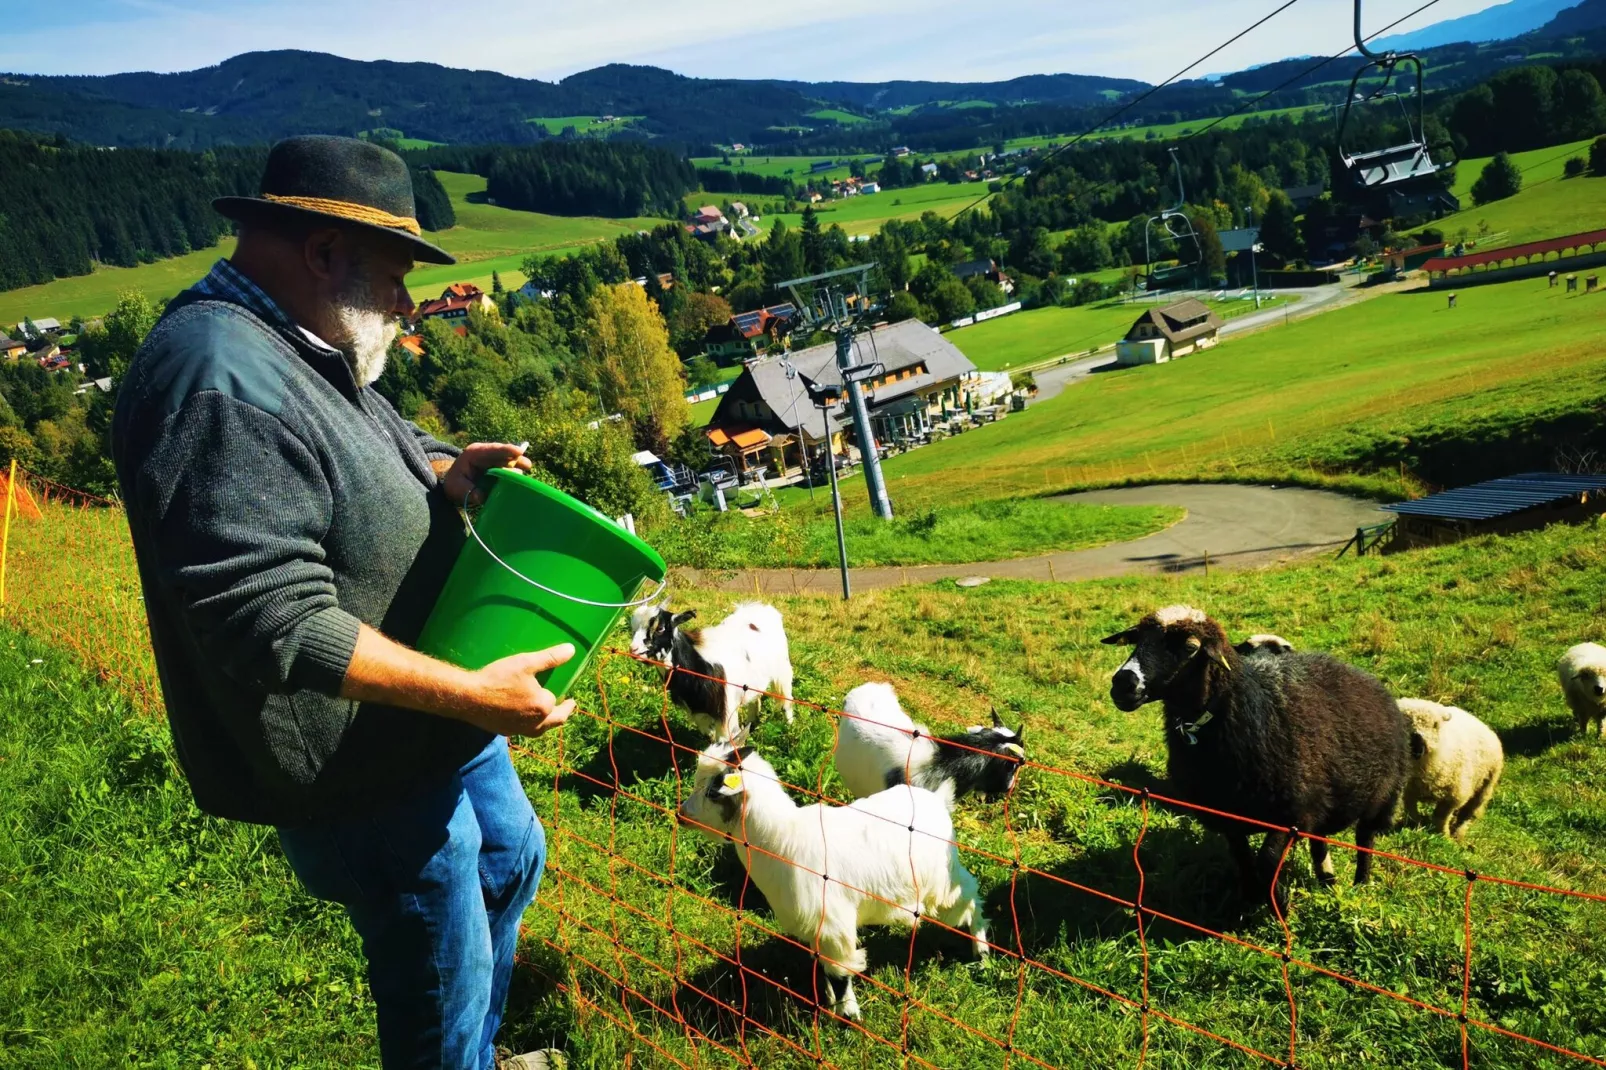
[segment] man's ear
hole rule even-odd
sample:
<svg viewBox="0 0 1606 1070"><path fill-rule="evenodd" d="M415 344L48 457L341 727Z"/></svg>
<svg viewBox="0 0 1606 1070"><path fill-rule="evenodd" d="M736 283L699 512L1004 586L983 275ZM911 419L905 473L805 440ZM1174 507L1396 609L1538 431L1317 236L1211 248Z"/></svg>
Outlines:
<svg viewBox="0 0 1606 1070"><path fill-rule="evenodd" d="M1136 642L1136 628L1126 630L1104 638L1101 642L1107 645L1134 645Z"/></svg>

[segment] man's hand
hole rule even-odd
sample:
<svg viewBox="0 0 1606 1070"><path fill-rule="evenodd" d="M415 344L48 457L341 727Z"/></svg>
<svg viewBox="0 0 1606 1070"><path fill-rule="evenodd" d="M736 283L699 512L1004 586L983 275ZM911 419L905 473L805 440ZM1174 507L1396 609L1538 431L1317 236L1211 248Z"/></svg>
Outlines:
<svg viewBox="0 0 1606 1070"><path fill-rule="evenodd" d="M483 502L483 494L475 489L478 482L490 470L496 468L508 468L527 473L532 467L521 446L499 443L477 443L466 447L452 462L441 477L443 489L449 500L456 505L477 504Z"/></svg>
<svg viewBox="0 0 1606 1070"><path fill-rule="evenodd" d="M459 718L495 734L537 736L564 723L576 706L572 699L558 705L554 695L538 682L535 675L565 663L573 657L576 649L570 644L562 644L543 651L514 655L492 663L475 673L477 683L475 708L461 710L456 714Z"/></svg>
<svg viewBox="0 0 1606 1070"><path fill-rule="evenodd" d="M401 707L469 723L495 734L537 736L565 722L574 709L573 700L558 704L553 694L540 684L535 675L568 662L575 654L574 645L564 644L542 651L507 657L473 672L437 660L392 641L373 628L363 624L340 694L342 698Z"/></svg>

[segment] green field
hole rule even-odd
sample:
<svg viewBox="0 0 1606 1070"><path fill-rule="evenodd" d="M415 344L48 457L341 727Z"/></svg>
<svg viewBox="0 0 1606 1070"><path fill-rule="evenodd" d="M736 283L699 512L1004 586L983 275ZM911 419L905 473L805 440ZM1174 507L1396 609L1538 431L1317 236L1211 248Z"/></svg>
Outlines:
<svg viewBox="0 0 1606 1070"><path fill-rule="evenodd" d="M1041 493L1068 486L1169 478L1196 478L1331 481L1380 493L1401 489L1394 473L1367 473L1361 447L1485 422L1507 414L1579 406L1606 390L1606 344L1597 330L1601 295L1566 295L1539 278L1467 289L1451 312L1440 293L1420 291L1380 296L1271 330L1225 339L1217 349L1173 363L1104 373L1001 424L890 459L884 466L893 497L914 507L967 497ZM848 501L863 509L863 490L850 483ZM1018 331L1005 316L994 331ZM1023 339L1020 360L1034 352Z"/></svg>
<svg viewBox="0 0 1606 1070"><path fill-rule="evenodd" d="M458 224L450 230L425 235L461 260L457 266L421 266L408 276L409 288L416 300L436 296L449 282L473 281L489 292L492 271L497 271L510 289L523 284L521 266L527 255L551 255L663 223L662 218L614 219L557 216L509 209L482 203L487 181L481 176L436 172L453 202ZM0 323L16 323L26 316L37 318L52 316L66 322L76 315L88 318L108 312L121 292L136 288L156 300L170 298L205 275L214 261L233 252L232 237L212 249L133 268L99 268L90 275L60 279L44 285L0 292Z"/></svg>
<svg viewBox="0 0 1606 1070"><path fill-rule="evenodd" d="M722 157L705 157L693 158L692 163L699 168L711 168L771 177L786 177L799 181L809 178L833 179L846 177L850 171L845 160L852 158L865 158L876 154L854 154L850 156L761 156L737 154L731 156L732 163L727 166L722 161ZM832 162L842 158L844 164L826 171L811 174L811 168L815 163ZM870 169L879 168L879 163Z"/></svg>
<svg viewBox="0 0 1606 1070"><path fill-rule="evenodd" d="M870 122L869 118L836 108L823 108L807 113L809 117L825 121L831 121L841 125L848 126Z"/></svg>
<svg viewBox="0 0 1606 1070"><path fill-rule="evenodd" d="M1117 341L1149 305L1116 300L1092 305L1041 308L1018 312L979 324L945 332L945 338L963 351L981 371L996 371L1022 367L1063 356L1077 356ZM1206 302L1226 319L1254 311L1253 301ZM1287 298L1263 298L1262 309L1286 302Z"/></svg>
<svg viewBox="0 0 1606 1070"><path fill-rule="evenodd" d="M1463 160L1458 166L1453 192L1462 200L1463 210L1432 223L1453 245L1462 231L1485 247L1508 246L1606 227L1606 179L1592 175L1569 179L1562 177L1566 159L1575 156L1587 157L1591 141L1584 141L1516 154L1511 157L1523 174L1523 187L1516 196L1481 206L1474 205L1470 191L1489 158ZM1488 238L1479 238L1481 225L1488 224Z"/></svg>
<svg viewBox="0 0 1606 1070"><path fill-rule="evenodd" d="M907 1009L910 1054L939 1068L998 1065L1000 1040L1052 1067L1133 1067L1144 1044L1141 1018L1081 982L1151 1002L1155 1010L1280 1058L1287 1053L1290 1010L1278 959L1150 916L1141 946L1131 912L1073 886L1131 899L1142 863L1145 907L1295 957L1441 1008L1461 1008L1465 870L1599 893L1606 885L1602 742L1574 737L1550 668L1559 651L1598 627L1600 575L1606 560L1597 530L1568 528L1393 557L1316 561L1281 570L1052 585L997 581L972 591L947 583L831 598L771 598L785 616L800 699L832 706L863 680L893 680L912 715L944 733L998 713L1025 728L1030 767L1007 803L960 802L955 831L985 896L996 955L985 965L932 925L918 938L867 930L868 977L857 982L867 1030L900 1044ZM339 910L301 895L270 830L207 819L193 808L164 728L94 674L108 647L143 643L138 631L98 632L77 665L55 647L0 630L0 1011L0 1066L377 1066L373 1018L356 941ZM728 1064L711 1040L773 1070L817 1067L816 1049L842 1067L898 1066L896 1054L856 1029L815 1016L806 999L815 989L805 955L772 935L773 913L745 891L730 848L679 829L665 812L684 792L689 758L651 740L668 718L680 747L700 746L651 670L611 656L577 690L581 710L562 731L522 747L516 764L549 834L549 868L524 938L502 1041L517 1049L557 1044L584 1070L671 1065L654 1046L688 1066ZM1096 641L1159 605L1182 601L1211 610L1235 636L1273 628L1303 649L1327 651L1377 674L1396 692L1458 703L1488 721L1504 738L1508 764L1491 810L1460 846L1413 827L1384 836L1379 847L1449 868L1447 876L1383 860L1371 886L1351 888L1352 853L1338 849L1339 891L1318 889L1302 850L1287 862L1293 905L1288 935L1267 910L1241 912L1225 846L1191 819L1059 771L1163 791L1165 744L1157 712L1117 713L1107 699L1108 678L1124 656ZM1471 888L1475 952L1467 1007L1471 1018L1606 1058L1606 965L1601 906L1478 882ZM1461 1061L1457 1023L1294 964L1298 1066L1440 1070ZM791 726L772 710L751 740L789 783L843 795L830 763L835 718L804 705ZM1223 1070L1256 1064L1214 1040L1155 1018L1148 1024L1147 1065ZM71 593L22 580L28 598L105 599L107 574L132 580L125 542L107 550ZM1473 1065L1558 1070L1568 1062L1473 1028ZM681 588L676 602L718 620L732 595ZM745 1028L712 1000L747 1011ZM50 525L80 525L84 514L64 513Z"/></svg>
<svg viewBox="0 0 1606 1070"><path fill-rule="evenodd" d="M586 136L605 136L613 132L627 128L644 118L643 116L615 116L613 122L604 122L601 116L589 115L587 116L539 117L527 119L526 122L542 126L547 132L553 135L561 134L565 129L573 127L578 134Z"/></svg>
<svg viewBox="0 0 1606 1070"><path fill-rule="evenodd" d="M888 190L875 194L822 202L813 206L823 226L839 225L850 235L873 234L889 219L916 219L927 210L949 219L988 193L986 182L953 184L933 182L918 186ZM764 224L766 229L777 220L784 221L790 229L801 225L801 214L776 214L765 217Z"/></svg>

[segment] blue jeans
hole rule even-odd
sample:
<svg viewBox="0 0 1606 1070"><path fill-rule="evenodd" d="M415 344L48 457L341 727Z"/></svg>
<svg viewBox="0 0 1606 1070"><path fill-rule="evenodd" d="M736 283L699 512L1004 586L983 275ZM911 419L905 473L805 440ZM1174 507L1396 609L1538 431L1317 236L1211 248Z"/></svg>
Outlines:
<svg viewBox="0 0 1606 1070"><path fill-rule="evenodd" d="M278 828L284 854L310 894L345 906L368 960L370 987L377 1005L381 1055L385 1070L487 1070L494 1065L493 1041L503 1015L522 914L536 895L546 856L545 834L512 767L505 737L497 737L444 786L409 799L373 817Z"/></svg>

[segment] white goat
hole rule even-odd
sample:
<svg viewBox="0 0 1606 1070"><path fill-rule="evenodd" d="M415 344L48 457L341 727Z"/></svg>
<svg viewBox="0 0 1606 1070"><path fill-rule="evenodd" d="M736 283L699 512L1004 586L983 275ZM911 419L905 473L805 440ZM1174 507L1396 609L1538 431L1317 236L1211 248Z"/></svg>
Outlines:
<svg viewBox="0 0 1606 1070"><path fill-rule="evenodd" d="M975 877L960 863L949 809L950 797L903 785L841 807L819 804L799 806L784 789L771 765L746 747L715 742L699 758L694 788L679 807L679 821L714 839L731 839L752 879L765 896L781 929L813 950L826 976L833 1012L852 1020L860 1017L851 975L867 969L867 954L858 942L858 927L869 924L912 926L929 914L952 928L969 930L977 955L987 955L986 926Z"/></svg>
<svg viewBox="0 0 1606 1070"><path fill-rule="evenodd" d="M959 734L935 739L927 727L913 722L902 708L891 684L867 682L847 694L838 729L834 760L839 775L853 798L864 798L905 782L937 792L946 784L954 798L978 791L990 799L1010 794L1025 756L1021 730L1008 729L994 711L992 727L974 726Z"/></svg>
<svg viewBox="0 0 1606 1070"><path fill-rule="evenodd" d="M1459 841L1472 821L1480 818L1491 800L1503 770L1503 748L1496 733L1466 710L1419 699L1403 698L1397 701L1411 728L1412 773L1408 779L1404 798L1407 817L1415 817L1419 802L1430 802L1434 805L1433 826L1440 834Z"/></svg>
<svg viewBox="0 0 1606 1070"><path fill-rule="evenodd" d="M742 728L743 710L753 706L755 717L762 695L773 689L781 693L786 721L793 722L793 671L781 614L773 607L759 603L740 603L721 624L701 629L683 627L696 611L672 612L663 604L638 607L632 614L632 653L683 671L671 672L669 683L670 696L691 714L694 721L713 741L734 739Z"/></svg>
<svg viewBox="0 0 1606 1070"><path fill-rule="evenodd" d="M1568 650L1558 662L1557 669L1559 679L1579 732L1606 736L1606 647L1586 641Z"/></svg>

